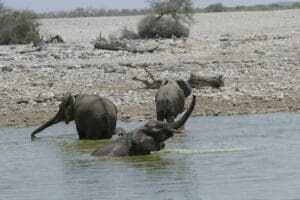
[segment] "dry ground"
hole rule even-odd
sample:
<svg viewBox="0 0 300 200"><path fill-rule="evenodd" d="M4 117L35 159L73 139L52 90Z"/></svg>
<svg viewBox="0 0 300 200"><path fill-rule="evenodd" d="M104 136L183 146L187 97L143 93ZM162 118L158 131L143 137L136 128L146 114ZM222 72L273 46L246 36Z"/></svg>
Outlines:
<svg viewBox="0 0 300 200"><path fill-rule="evenodd" d="M65 44L50 44L44 47L42 51L29 53L21 52L35 49L30 45L24 45L0 46L0 126L28 126L37 125L48 119L57 111L60 98L67 92L78 93L95 93L109 98L118 105L120 119L142 119L155 117L155 111L154 100L155 90L145 90L142 84L131 80L134 75L144 78L148 77L139 64L148 63L150 71L154 73L157 78L177 78L188 79L191 72L204 76L225 75L225 87L219 89L205 88L192 91L198 96L198 100L194 115L222 115L264 113L283 111L299 111L300 105L299 81L300 73L300 10L287 10L285 11L253 12L216 13L197 14L194 22L191 26L191 34L188 40L159 40L131 41L131 45L140 46L159 46L161 50L153 53L135 54L123 51L115 52L93 49L92 41L101 33L106 39L111 33L118 35L121 28L125 26L134 29L142 16L62 19L45 19L40 21L41 25L40 29L43 35L60 34L66 42ZM131 63L131 67L125 66Z"/></svg>

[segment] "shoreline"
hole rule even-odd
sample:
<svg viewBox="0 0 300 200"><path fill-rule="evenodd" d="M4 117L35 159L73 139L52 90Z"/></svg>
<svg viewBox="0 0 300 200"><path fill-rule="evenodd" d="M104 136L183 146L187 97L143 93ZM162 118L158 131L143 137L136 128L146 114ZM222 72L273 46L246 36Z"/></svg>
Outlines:
<svg viewBox="0 0 300 200"><path fill-rule="evenodd" d="M201 99L200 100L198 96L197 103L195 109L192 114L192 117L228 116L239 115L269 114L272 113L283 112L300 113L300 104L296 102L292 101L279 100L275 101L268 102L261 100L251 100L240 102L238 106L233 101L220 102L216 103L214 108L210 103L202 103L206 100ZM32 111L30 112L22 112L14 113L4 116L0 116L0 128L15 127L36 127L40 125L48 120L55 115L56 112L36 112ZM122 108L118 110L118 121L145 121L156 117L154 106L148 107L144 110L131 106ZM186 107L189 103L190 97L187 103L186 101Z"/></svg>

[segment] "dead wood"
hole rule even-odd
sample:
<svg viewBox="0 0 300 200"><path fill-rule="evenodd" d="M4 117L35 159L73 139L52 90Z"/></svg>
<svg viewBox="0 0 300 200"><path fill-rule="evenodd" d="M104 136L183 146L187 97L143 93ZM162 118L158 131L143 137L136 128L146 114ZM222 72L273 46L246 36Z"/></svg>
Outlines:
<svg viewBox="0 0 300 200"><path fill-rule="evenodd" d="M97 41L94 45L95 50L96 49L100 49L113 51L117 51L122 50L127 51L133 53L152 53L155 51L159 50L158 46L150 48L138 48L128 47L127 44L120 42L116 41L118 42Z"/></svg>
<svg viewBox="0 0 300 200"><path fill-rule="evenodd" d="M151 80L151 82L145 79L143 79L139 78L135 76L131 79L134 80L139 81L145 84L147 90L148 89L156 89L160 87L162 80L158 80L154 78L153 74L147 69L148 65L144 63L142 66L144 69L146 73L147 73Z"/></svg>
<svg viewBox="0 0 300 200"><path fill-rule="evenodd" d="M215 77L208 77L198 76L192 73L191 74L190 79L187 81L189 85L193 88L194 88L198 89L203 87L208 86L215 88L223 87L224 86L224 82L223 75L222 75ZM133 80L141 82L147 87L144 88L149 89L158 89L160 86L162 82L162 80L155 79L153 75L147 68L148 67L144 67L144 69L148 75L150 77L151 81L145 80L147 79L142 79L135 76L131 79Z"/></svg>
<svg viewBox="0 0 300 200"><path fill-rule="evenodd" d="M216 88L223 87L224 86L224 82L223 75L222 75L215 77L205 77L196 75L192 73L191 74L190 79L188 81L189 85L193 88L198 88L198 89L202 87L209 86L214 87L212 88Z"/></svg>
<svg viewBox="0 0 300 200"><path fill-rule="evenodd" d="M65 43L63 39L60 35L56 35L52 37L47 40L46 43Z"/></svg>
<svg viewBox="0 0 300 200"><path fill-rule="evenodd" d="M126 44L124 44L120 42L108 42L102 41L98 41L94 44L94 48L97 49L109 50L113 51L126 50Z"/></svg>
<svg viewBox="0 0 300 200"><path fill-rule="evenodd" d="M156 89L160 87L162 81L160 80L154 80L151 82L147 80L138 78L139 77L134 76L132 79L132 80L139 81L145 84L146 88L145 86L145 89Z"/></svg>
<svg viewBox="0 0 300 200"><path fill-rule="evenodd" d="M128 48L127 51L134 53L153 53L155 51L159 50L159 48L157 45L156 47L150 48L139 48L141 49L137 48Z"/></svg>
<svg viewBox="0 0 300 200"><path fill-rule="evenodd" d="M43 46L38 46L37 48L29 50L20 51L19 53L22 54L30 53L37 52L41 52L43 50Z"/></svg>

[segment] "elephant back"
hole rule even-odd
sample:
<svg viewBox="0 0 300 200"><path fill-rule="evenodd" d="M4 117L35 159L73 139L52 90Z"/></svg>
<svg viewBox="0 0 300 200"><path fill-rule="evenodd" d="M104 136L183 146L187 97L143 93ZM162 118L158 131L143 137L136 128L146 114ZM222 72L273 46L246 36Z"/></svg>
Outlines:
<svg viewBox="0 0 300 200"><path fill-rule="evenodd" d="M157 112L164 112L166 116L166 113L170 113L175 117L180 113L184 111L185 97L184 91L182 90L175 80L168 80L166 84L162 85L157 92L155 97L156 109Z"/></svg>
<svg viewBox="0 0 300 200"><path fill-rule="evenodd" d="M117 108L109 99L97 96L98 95L84 95L76 98L75 109L75 117L74 115L76 125L81 129L85 130L87 136L86 137L90 139L98 139L111 138L114 132L116 127L117 117Z"/></svg>

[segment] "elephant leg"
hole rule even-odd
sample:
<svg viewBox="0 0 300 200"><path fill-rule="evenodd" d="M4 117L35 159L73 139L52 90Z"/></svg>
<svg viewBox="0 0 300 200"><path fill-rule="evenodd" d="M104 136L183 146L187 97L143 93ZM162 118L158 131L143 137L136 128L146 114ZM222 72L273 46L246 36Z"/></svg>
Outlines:
<svg viewBox="0 0 300 200"><path fill-rule="evenodd" d="M164 149L165 147L165 143L163 142L161 143L160 144L160 149Z"/></svg>
<svg viewBox="0 0 300 200"><path fill-rule="evenodd" d="M164 121L164 112L162 111L157 111L157 120L160 121Z"/></svg>
<svg viewBox="0 0 300 200"><path fill-rule="evenodd" d="M105 118L104 118L100 120L98 119L90 119L88 124L87 131L87 138L90 139L94 140L101 139L107 139L111 138L111 135L109 135L110 129L112 127L109 127L110 123L109 119Z"/></svg>
<svg viewBox="0 0 300 200"><path fill-rule="evenodd" d="M167 111L166 118L166 119L168 123L176 121L175 120L176 116L174 111L170 109Z"/></svg>
<svg viewBox="0 0 300 200"><path fill-rule="evenodd" d="M173 122L175 121L175 117L173 116L167 116L167 121L168 123Z"/></svg>
<svg viewBox="0 0 300 200"><path fill-rule="evenodd" d="M80 140L83 139L87 139L86 134L85 132L81 130L78 124L76 122L76 127L78 135Z"/></svg>
<svg viewBox="0 0 300 200"><path fill-rule="evenodd" d="M110 126L110 130L109 137L113 137L111 136L115 133L117 121L116 119L111 119L110 122L109 121L111 128Z"/></svg>
<svg viewBox="0 0 300 200"><path fill-rule="evenodd" d="M101 139L105 138L103 134L103 129L100 127L103 126L101 122L101 124L99 123L89 123L89 125L87 129L87 139L95 140L100 139Z"/></svg>

